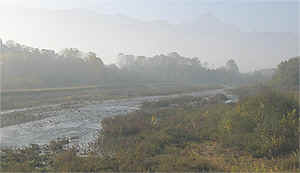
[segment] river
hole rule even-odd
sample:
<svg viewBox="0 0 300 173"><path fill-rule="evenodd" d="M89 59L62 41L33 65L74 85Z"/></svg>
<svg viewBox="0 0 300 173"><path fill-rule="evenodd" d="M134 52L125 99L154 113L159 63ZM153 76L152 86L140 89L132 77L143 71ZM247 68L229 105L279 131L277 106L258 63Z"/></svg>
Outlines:
<svg viewBox="0 0 300 173"><path fill-rule="evenodd" d="M148 101L156 101L160 99L178 97L186 95L195 96L205 96L214 95L218 93L224 93L224 89L219 89L217 90L212 90L190 93L159 96L149 96L132 98L128 99L108 100L101 103L92 103L76 108L71 108L59 110L53 110L50 112L41 112L38 114L51 114L52 116L44 119L0 128L0 136L1 140L0 147L19 147L31 144L46 144L58 138L71 137L77 138L76 143L81 144L85 144L94 141L97 136L98 132L101 128L101 120L106 117L125 114L138 110L143 102ZM1 114L19 111L21 112L27 109L19 109L17 110L12 110L5 112L1 112Z"/></svg>

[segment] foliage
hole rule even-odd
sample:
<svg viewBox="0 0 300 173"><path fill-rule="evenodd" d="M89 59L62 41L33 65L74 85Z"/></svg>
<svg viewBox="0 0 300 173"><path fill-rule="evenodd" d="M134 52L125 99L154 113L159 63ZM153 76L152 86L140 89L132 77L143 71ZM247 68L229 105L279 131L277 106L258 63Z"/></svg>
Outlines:
<svg viewBox="0 0 300 173"><path fill-rule="evenodd" d="M229 59L231 60L227 61L226 66L225 65L226 70L230 71L234 73L239 73L239 69L236 63L233 59Z"/></svg>
<svg viewBox="0 0 300 173"><path fill-rule="evenodd" d="M130 170L139 171L198 171L209 170L213 171L236 170L264 172L283 170L293 170L298 169L299 162L294 155L297 151L299 145L298 136L298 127L299 113L297 101L285 94L265 87L263 90L256 95L247 97L235 105L213 104L206 103L197 108L187 107L187 98L183 96L181 104L177 99L169 100L167 105L165 102L147 103L143 104L143 110L147 110L147 106L158 111L157 113L138 112L131 114L126 118L122 117L108 118L110 123L105 126L103 130L103 141L102 145L105 151L112 154L120 155L132 161L123 167L125 172ZM135 134L129 130L125 133L120 133L116 127L129 128L135 128L123 124L127 121L136 124L141 123L143 128L135 129ZM214 151L210 151L208 143L217 142ZM178 103L179 107L171 107L165 108L172 103ZM211 154L215 155L217 160L211 161ZM157 123L153 124L153 116L157 119ZM197 149L191 149L191 145L200 147ZM112 135L111 131L115 131L118 135ZM231 158L231 154L237 155L237 157ZM197 165L203 165L197 170ZM191 152L189 156L186 151ZM144 162L151 165L146 166ZM206 156L206 152L211 152ZM109 121L103 121L104 124ZM196 150L202 150L198 152Z"/></svg>
<svg viewBox="0 0 300 173"><path fill-rule="evenodd" d="M272 85L275 87L286 89L291 89L298 90L299 88L299 67L300 63L299 61L300 57L294 57L296 58L292 58L286 61L281 62L278 66L276 71L271 82L271 86Z"/></svg>
<svg viewBox="0 0 300 173"><path fill-rule="evenodd" d="M6 154L1 156L1 171L74 172L172 172L200 172L204 171L223 172L234 172L238 171L249 172L299 171L299 156L297 135L299 114L298 109L298 103L289 96L269 89L265 89L256 95L244 98L238 104L230 105L220 103L202 102L203 98L186 97L170 99L165 105L165 101L159 101L155 103L144 103L142 110L125 115L105 118L102 122L102 131L91 152L84 156L79 155L74 149L63 149L64 142L52 142L49 146L51 152L44 154L39 154L39 147L35 145L28 148L17 150L2 150ZM176 104L176 107L169 106Z"/></svg>
<svg viewBox="0 0 300 173"><path fill-rule="evenodd" d="M298 130L299 110L297 101L289 98L285 95L281 93L273 91L269 89L264 89L263 91L259 92L257 96L248 97L236 105L235 107L228 111L224 112L222 121L219 127L219 137L224 144L228 146L235 146L248 151L255 156L266 157L273 157L282 154L286 154L296 150L299 146L297 128Z"/></svg>
<svg viewBox="0 0 300 173"><path fill-rule="evenodd" d="M79 85L89 85L100 83L98 82L105 79L105 73L110 70L105 67L101 59L92 52L84 53L75 48L65 49L59 54L52 50L32 48L11 41L9 41L1 47L0 61L4 64L3 69L4 76L3 83L3 88L8 89L40 88L61 87Z"/></svg>
<svg viewBox="0 0 300 173"><path fill-rule="evenodd" d="M101 59L95 53L91 52L85 53L75 48L68 48L63 50L58 53L53 50L32 48L12 41L7 41L1 48L0 61L4 64L3 69L4 74L3 85L3 89L21 89L44 88L52 88L67 87L85 85L114 84L120 84L124 82L133 83L145 83L172 82L178 84L226 84L235 85L256 82L256 77L252 75L239 73L237 64L232 60L228 61L227 65L228 69L208 69L205 65L201 63L199 58L190 58L184 57L175 52L165 55L157 55L153 57L149 57L119 54L119 67L114 64L110 65L105 65Z"/></svg>

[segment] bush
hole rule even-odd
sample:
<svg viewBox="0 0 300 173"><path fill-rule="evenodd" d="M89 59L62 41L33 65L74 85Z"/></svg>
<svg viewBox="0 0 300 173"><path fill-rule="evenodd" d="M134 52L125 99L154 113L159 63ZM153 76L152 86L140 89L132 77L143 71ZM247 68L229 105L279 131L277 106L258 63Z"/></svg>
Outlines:
<svg viewBox="0 0 300 173"><path fill-rule="evenodd" d="M238 147L246 150L250 152L255 156L263 156L270 157L289 153L296 150L299 145L297 130L298 130L299 111L297 102L278 92L270 90L265 90L256 96L249 97L243 100L231 109L224 113L224 115L219 125L218 132L219 138L225 145Z"/></svg>

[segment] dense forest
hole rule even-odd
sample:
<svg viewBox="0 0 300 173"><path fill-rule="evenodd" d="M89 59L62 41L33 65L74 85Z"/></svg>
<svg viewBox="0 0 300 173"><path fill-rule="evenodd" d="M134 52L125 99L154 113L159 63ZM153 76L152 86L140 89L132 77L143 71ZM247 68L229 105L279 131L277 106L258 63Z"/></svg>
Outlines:
<svg viewBox="0 0 300 173"><path fill-rule="evenodd" d="M137 56L131 55L119 54L117 64L105 65L101 59L95 53L91 52L85 53L75 48L71 48L65 49L59 52L52 50L32 48L12 41L8 41L3 44L0 38L0 60L3 64L3 89L21 89L44 88L52 88L77 86L98 85L110 85L124 83L144 83L167 82L191 84L222 84L235 85L248 84L252 82L264 81L270 77L258 72L251 74L244 74L239 72L238 65L231 59L222 67L214 69L208 68L208 64L200 61L198 57L190 58L184 57L175 52L165 55L157 55L153 57Z"/></svg>

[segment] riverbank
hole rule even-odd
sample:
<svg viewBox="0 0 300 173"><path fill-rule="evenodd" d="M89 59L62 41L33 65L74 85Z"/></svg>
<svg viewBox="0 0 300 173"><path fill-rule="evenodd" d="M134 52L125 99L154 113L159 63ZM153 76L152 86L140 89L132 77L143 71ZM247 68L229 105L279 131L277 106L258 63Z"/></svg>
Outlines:
<svg viewBox="0 0 300 173"><path fill-rule="evenodd" d="M39 172L211 172L299 172L298 129L297 121L299 117L298 102L292 98L264 87L254 95L244 98L237 103L224 104L227 99L226 95L219 94L209 97L195 97L188 95L172 98L168 97L157 100L144 101L139 110L130 112L125 115L103 117L100 130L88 153L78 153L78 148L65 148L65 141L51 142L45 152L40 153L39 146L32 146L17 150L3 150L3 171L15 171L25 170L29 172L35 171ZM278 122L281 126L275 126Z"/></svg>
<svg viewBox="0 0 300 173"><path fill-rule="evenodd" d="M58 106L46 108L42 107L41 109L27 111L7 114L3 114L2 117L6 116L11 118L14 114L18 118L24 116L40 118L43 117L43 119L28 121L25 123L21 123L14 125L5 126L0 129L0 133L2 141L1 146L19 146L28 145L33 143L42 144L46 144L58 138L71 137L79 137L77 142L83 144L91 142L97 137L97 133L100 129L100 123L103 118L118 115L125 115L129 113L140 109L140 106L145 102L150 102L157 101L161 99L170 99L185 96L194 96L198 97L203 96L211 96L219 93L223 93L224 89L202 89L203 91L170 95L152 96L139 97L122 99L108 100L97 102L89 102L85 104L64 107Z"/></svg>
<svg viewBox="0 0 300 173"><path fill-rule="evenodd" d="M94 104L99 104L106 100L113 100L135 98L144 96L167 95L195 92L199 92L223 88L220 86L188 85L189 86L181 85L175 87L170 84L156 84L158 85L134 86L121 88L121 86L115 88L113 87L87 87L81 87L61 89L48 89L26 90L10 91L1 93L1 99L2 109L0 113L0 127L2 127L40 120L56 115L56 112L67 109L77 109L85 105Z"/></svg>
<svg viewBox="0 0 300 173"><path fill-rule="evenodd" d="M224 104L225 96L215 96L208 101L204 98L193 98L185 97L156 102L145 103L140 111L132 113L126 116L120 116L112 118L107 117L102 121L103 129L97 145L99 153L106 156L114 163L111 171L156 172L250 172L299 172L299 126L298 122L299 114L299 101L285 93L267 88L260 88L252 95L241 99L238 103Z"/></svg>
<svg viewBox="0 0 300 173"><path fill-rule="evenodd" d="M131 98L136 97L143 96L166 95L174 94L178 93L182 93L202 91L210 89L216 89L223 88L222 86L214 85L187 85L183 84L163 83L157 83L153 84L144 84L128 85L124 84L114 85L83 86L63 88L28 89L14 90L3 90L1 93L1 111L16 109L20 109L41 106L45 105L60 104L68 104L85 102L90 101L101 101L111 99Z"/></svg>

